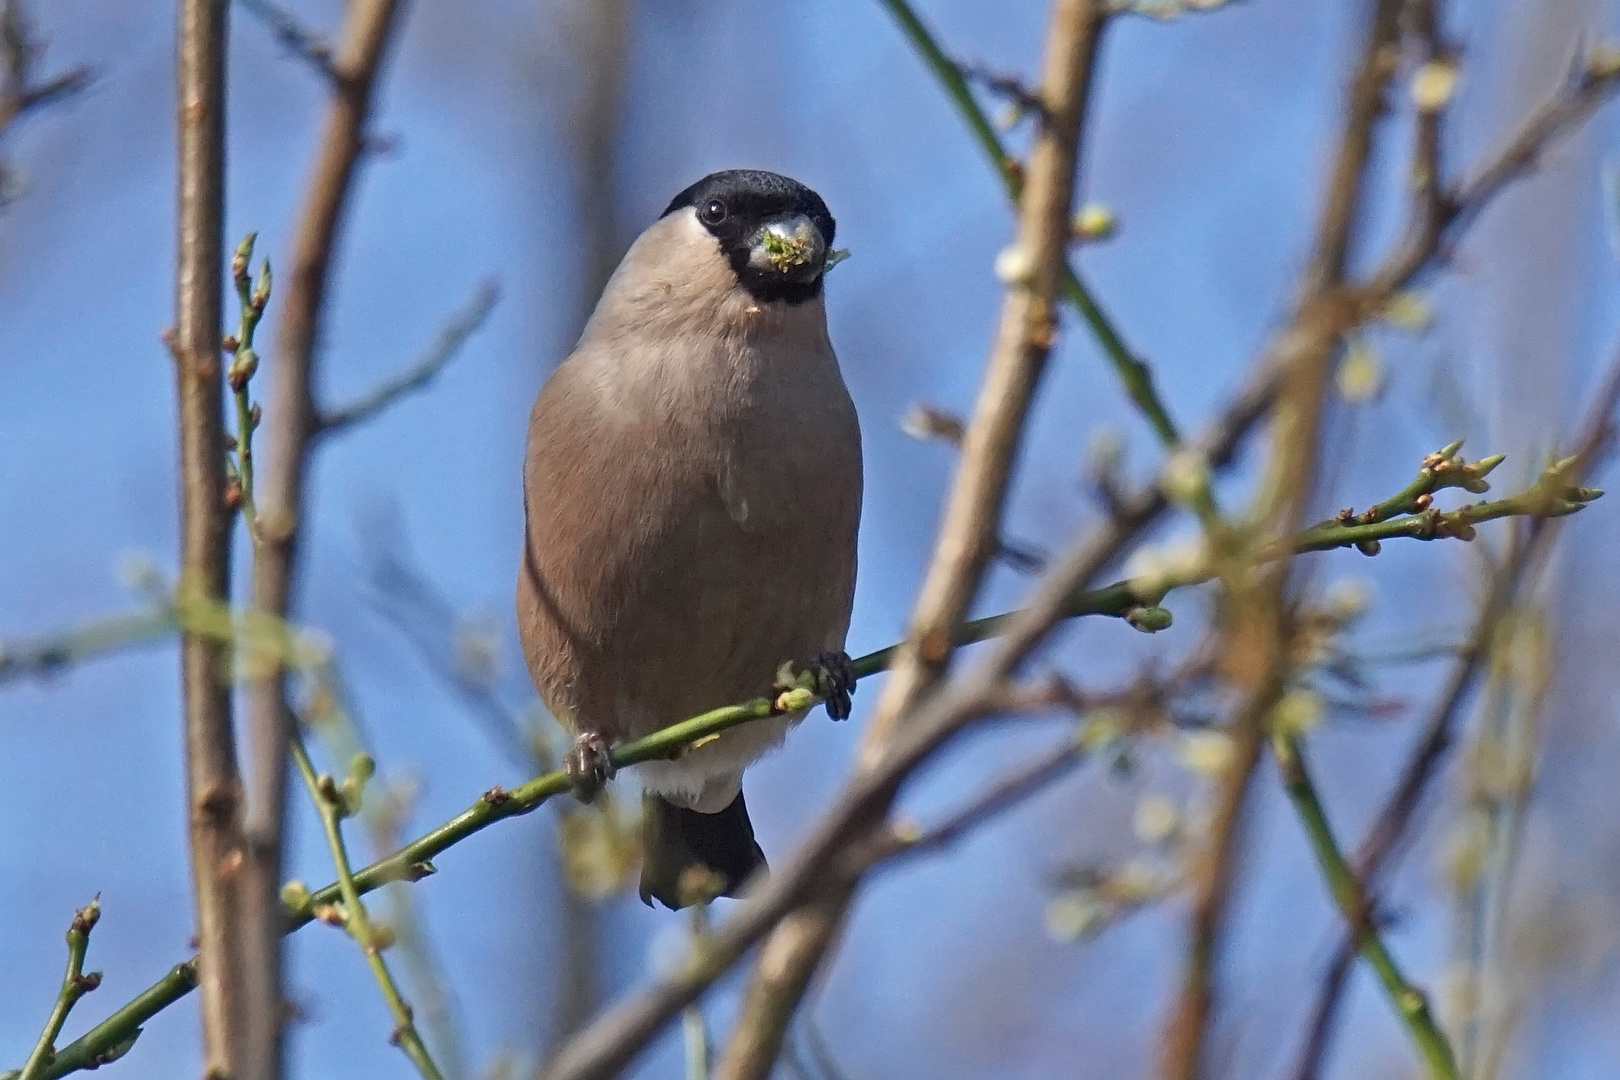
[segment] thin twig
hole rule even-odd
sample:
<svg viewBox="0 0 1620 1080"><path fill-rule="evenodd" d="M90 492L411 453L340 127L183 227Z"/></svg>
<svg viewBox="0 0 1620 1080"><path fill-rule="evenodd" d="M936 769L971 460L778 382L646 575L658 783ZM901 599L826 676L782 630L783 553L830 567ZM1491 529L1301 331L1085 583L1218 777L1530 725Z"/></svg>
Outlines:
<svg viewBox="0 0 1620 1080"><path fill-rule="evenodd" d="M1432 1016L1426 995L1404 977L1371 918L1366 890L1335 842L1331 826L1311 780L1299 739L1279 734L1272 739L1273 755L1279 766L1285 790L1296 809L1333 898L1338 905L1360 952L1377 975L1381 986L1421 1054L1433 1080L1458 1080L1459 1076L1451 1047Z"/></svg>
<svg viewBox="0 0 1620 1080"><path fill-rule="evenodd" d="M226 375L236 405L236 430L234 438L236 455L234 498L232 486L227 482L227 501L239 505L248 534L256 549L259 537L254 489L254 463L252 441L259 419L259 411L250 400L250 384L258 366L258 355L253 346L255 333L270 295L271 276L268 258L263 262L258 284L254 284L250 273L252 256L257 234L251 232L239 245L232 259L232 277L239 303L238 333L224 340L225 350L234 356Z"/></svg>
<svg viewBox="0 0 1620 1080"><path fill-rule="evenodd" d="M313 170L296 226L285 297L280 303L274 370L265 430L267 453L257 502L258 522L252 577L252 601L257 611L282 619L290 612L305 510L305 486L317 421L313 393L333 255L365 143L377 81L404 7L402 0L351 0L333 63L335 76ZM252 762L245 825L249 857L242 873L244 936L253 979L250 987L255 1007L244 1080L281 1080L283 1065L280 886L284 856L288 744L294 733L284 669L274 665L249 685L247 730Z"/></svg>
<svg viewBox="0 0 1620 1080"><path fill-rule="evenodd" d="M344 75L334 62L330 45L323 36L305 26L287 10L267 0L237 0L245 9L268 27L278 42L331 83L334 89L341 89L344 83Z"/></svg>
<svg viewBox="0 0 1620 1080"><path fill-rule="evenodd" d="M1422 728L1422 734L1385 803L1356 850L1352 867L1375 899L1411 837L1411 823L1440 764L1451 746L1458 715L1474 690L1498 622L1557 533L1557 521L1551 517L1532 517L1514 539L1495 573L1466 642L1456 650L1456 660ZM1308 1020L1300 1057L1289 1075L1295 1080L1315 1080L1322 1070L1347 976L1353 941L1342 941L1324 975ZM1577 482L1592 474L1610 452L1611 426L1620 401L1620 352L1618 348L1573 441L1570 478Z"/></svg>
<svg viewBox="0 0 1620 1080"><path fill-rule="evenodd" d="M1127 538L1136 534L1164 499L1156 487L1124 501L1121 517L1109 522L1077 549L1084 556L1083 574L1070 565L1082 557L1072 554L1049 572L1046 587L1036 595L1042 606L964 622L950 637L954 647L1020 634L1019 658L1034 646L1026 640L1031 624L1048 618L1055 621L1096 614L1120 615L1142 604L1143 582L1122 581L1088 592L1071 583L1088 581L1113 561ZM569 789L566 771L554 770L513 789L492 788L467 810L354 874L356 886L363 894L393 882L416 881L435 872L431 859L498 821L528 813ZM617 768L676 756L691 744L737 725L812 707L818 700L809 689L800 688L709 711L641 739L612 748L611 757ZM134 1001L70 1046L59 1060L72 1060L79 1069L127 1037L134 1029L193 988L183 964ZM1243 399L1201 442L1205 456L1215 465L1228 462L1255 415L1252 400ZM220 621L182 614L194 630L224 641L239 640L249 628L226 617ZM294 931L313 920L313 907L342 899L335 882L313 893L309 902L288 914L284 932ZM852 664L859 679L887 669L899 651L898 645L863 655ZM272 625L254 618L254 632L278 639L265 645L286 654L296 648L284 623ZM994 687L976 691L976 700L1005 705L1009 696ZM1150 586L1157 592L1171 586L1159 579ZM1070 582L1053 598L1054 581ZM1195 580L1208 580L1209 570Z"/></svg>
<svg viewBox="0 0 1620 1080"><path fill-rule="evenodd" d="M963 67L950 58L907 0L880 0L952 101L1016 205L1021 202L1025 169L1006 149L992 122L974 97ZM1157 393L1151 368L1134 354L1084 281L1065 260L1061 266L1061 291L1064 298L1078 310L1107 357L1131 400L1152 428L1163 445L1170 446L1181 442L1180 431Z"/></svg>
<svg viewBox="0 0 1620 1080"><path fill-rule="evenodd" d="M346 804L347 791L341 791L331 775L317 775L300 739L295 735L290 742L292 758L316 806L337 873L342 906L327 904L317 908L323 920L342 926L359 946L379 986L396 1024L389 1041L399 1046L425 1080L444 1080L416 1029L412 1009L401 993L382 955L389 942L370 921L354 879L341 829L341 818L353 808ZM353 798L359 799L367 774L359 774Z"/></svg>
<svg viewBox="0 0 1620 1080"><path fill-rule="evenodd" d="M472 300L446 324L426 353L414 364L349 404L319 413L315 423L315 435L324 437L369 420L402 398L428 385L461 350L469 338L483 325L499 298L499 288L493 280L480 285Z"/></svg>
<svg viewBox="0 0 1620 1080"><path fill-rule="evenodd" d="M42 636L0 643L0 683L27 678L48 678L59 674L78 661L136 644L154 643L166 639L178 630L178 622L172 609L160 608L103 618L79 627Z"/></svg>
<svg viewBox="0 0 1620 1080"><path fill-rule="evenodd" d="M958 646L1014 633L1021 635L1009 655L998 651L992 659L1011 668L1037 644L1029 635L1029 626L1045 618L1059 619L1117 610L1138 603L1125 582L1087 593L1081 587L1116 559L1124 544L1168 505L1161 489L1154 487L1122 502L1119 514L1089 538L1068 561L1051 572L1056 583L1037 595L1044 608L969 621L952 636ZM356 886L365 893L395 881L417 881L435 872L431 858L500 820L532 811L554 796L569 790L567 774L559 769L512 790L491 789L468 810L355 874ZM175 966L161 979L62 1051L47 1080L94 1066L107 1055L125 1046L143 1024L197 986L195 959ZM807 689L776 698L764 698L712 711L611 751L616 767L672 756L694 741L745 722L775 715L777 709L807 710L816 700ZM1228 409L1222 420L1199 441L1200 451L1213 467L1229 463L1243 438L1263 412L1269 391L1263 381L1254 382ZM863 656L853 664L858 678L885 670L899 648L895 645ZM305 906L287 915L286 932L293 932L313 920ZM313 894L311 902L332 902L340 897L335 883ZM228 625L218 636L230 640L235 634Z"/></svg>
<svg viewBox="0 0 1620 1080"><path fill-rule="evenodd" d="M225 451L220 350L227 8L214 0L182 0L178 34L179 211L176 316L172 342L178 383L181 492L181 597L225 602L229 595L229 515L224 488ZM240 929L240 869L245 856L242 826L242 791L233 732L231 688L223 643L190 633L183 635L181 652L191 858L196 907L206 1076L240 1077L251 1006Z"/></svg>
<svg viewBox="0 0 1620 1080"><path fill-rule="evenodd" d="M1012 265L998 331L974 411L964 435L962 453L928 570L907 633L861 747L856 770L869 772L886 753L900 723L943 674L951 655L951 634L964 619L999 543L1003 507L1026 421L1050 353L1057 324L1056 300L1065 269L1084 123L1106 16L1099 0L1056 0L1052 7L1040 85L1041 121L1020 195L1017 237L1000 262ZM766 944L717 1072L718 1080L764 1080L779 1054L785 1030L818 964L833 943L859 878L845 888L831 887L783 924ZM887 0L891 10L918 34L920 25L901 0Z"/></svg>
<svg viewBox="0 0 1620 1080"><path fill-rule="evenodd" d="M1463 180L1437 196L1437 212L1420 215L1404 239L1368 281L1363 290L1368 302L1376 305L1449 256L1461 234L1506 186L1533 171L1548 148L1587 119L1620 85L1620 64L1607 54L1598 51L1576 64L1567 83L1519 125L1502 146Z"/></svg>
<svg viewBox="0 0 1620 1080"><path fill-rule="evenodd" d="M90 934L100 917L100 905L98 897L84 908L76 912L66 936L68 958L65 976L48 1020L35 1047L19 1074L19 1080L40 1080L56 1057L55 1042L70 1012L79 999L100 985L102 977L99 972L83 973L83 965L88 947Z"/></svg>

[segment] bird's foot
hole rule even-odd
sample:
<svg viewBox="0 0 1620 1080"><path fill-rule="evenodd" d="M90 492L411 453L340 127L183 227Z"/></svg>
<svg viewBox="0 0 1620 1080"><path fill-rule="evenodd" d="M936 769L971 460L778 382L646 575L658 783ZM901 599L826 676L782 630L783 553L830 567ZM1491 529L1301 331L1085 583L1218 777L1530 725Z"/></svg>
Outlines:
<svg viewBox="0 0 1620 1080"><path fill-rule="evenodd" d="M581 732L575 738L566 758L565 767L571 789L576 798L585 803L591 803L616 772L616 767L611 758L608 743L599 733Z"/></svg>
<svg viewBox="0 0 1620 1080"><path fill-rule="evenodd" d="M823 700L828 716L835 721L846 719L850 715L852 707L851 698L856 686L856 677L852 660L845 651L819 653L806 662L784 664L778 672L775 688L780 691L807 689Z"/></svg>

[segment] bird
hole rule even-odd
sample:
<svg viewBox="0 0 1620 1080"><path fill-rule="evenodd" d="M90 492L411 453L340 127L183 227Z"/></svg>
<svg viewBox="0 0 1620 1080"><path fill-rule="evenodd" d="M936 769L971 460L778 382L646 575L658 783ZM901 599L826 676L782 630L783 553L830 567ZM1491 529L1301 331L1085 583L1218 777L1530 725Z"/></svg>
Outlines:
<svg viewBox="0 0 1620 1080"><path fill-rule="evenodd" d="M713 708L754 698L778 682L785 662L810 675L834 720L847 717L855 679L845 645L853 608L863 477L860 425L827 329L824 281L837 225L821 196L796 180L764 170L729 170L710 174L675 195L661 216L635 239L608 281L574 349L544 382L531 412L523 469L525 533L515 604L524 659L544 704L575 735L565 760L573 793L588 801L614 773L610 748ZM740 892L766 865L743 799L742 773L805 716L800 711L735 726L673 758L636 765L643 792L641 898L674 909Z"/></svg>

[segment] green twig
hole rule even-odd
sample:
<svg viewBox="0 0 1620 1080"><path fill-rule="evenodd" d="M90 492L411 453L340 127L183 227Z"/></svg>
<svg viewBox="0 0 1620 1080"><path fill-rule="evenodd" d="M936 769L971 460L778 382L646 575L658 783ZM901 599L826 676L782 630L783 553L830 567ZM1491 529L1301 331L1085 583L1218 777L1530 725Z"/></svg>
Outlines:
<svg viewBox="0 0 1620 1080"><path fill-rule="evenodd" d="M65 976L48 1021L33 1050L19 1074L19 1080L41 1080L56 1057L55 1042L71 1010L80 998L100 985L102 977L99 972L84 973L82 969L88 946L90 933L101 915L98 897L84 908L76 912L66 936L69 956Z"/></svg>
<svg viewBox="0 0 1620 1080"><path fill-rule="evenodd" d="M1305 764L1302 745L1296 736L1274 733L1272 747L1285 789L1297 812L1330 891L1354 935L1357 949L1373 969L1381 986L1422 1055L1433 1080L1460 1080L1451 1047L1432 1016L1426 995L1407 980L1377 930L1364 888L1335 841L1329 820Z"/></svg>
<svg viewBox="0 0 1620 1080"><path fill-rule="evenodd" d="M952 101L983 152L996 171L1014 204L1018 202L1022 188L1021 164L1007 152L996 129L975 98L959 64L946 55L935 36L914 11L909 0L880 0ZM1158 395L1150 367L1133 354L1106 313L1074 269L1066 262L1060 283L1062 294L1080 313L1105 352L1126 392L1165 446L1179 445L1182 435Z"/></svg>
<svg viewBox="0 0 1620 1080"><path fill-rule="evenodd" d="M81 659L116 650L125 646L154 641L175 633L180 626L173 608L163 607L158 609L111 616L77 628L10 643L0 642L0 683L32 676L43 677L55 674Z"/></svg>
<svg viewBox="0 0 1620 1080"><path fill-rule="evenodd" d="M1422 531L1429 512L1392 516L1366 524L1323 523L1303 532L1296 540L1295 551L1320 550L1398 536L1463 536L1469 523L1511 515L1559 515L1573 512L1602 492L1570 485L1577 474L1570 458L1550 466L1533 488L1495 503L1478 503L1439 517L1445 524L1431 532ZM496 822L532 812L551 798L571 790L566 772L558 769L511 789L492 787L462 813L351 876L358 896L393 882L413 882L437 872L431 859ZM611 758L617 768L674 757L732 727L755 720L811 708L820 700L807 684L710 711L612 749ZM1208 581L1216 572L1205 563L1163 576L1125 580L1074 595L1063 609L1063 618L1105 614L1128 619L1148 611L1168 589ZM71 1060L80 1069L127 1038L142 1022L189 991L195 983L171 975L67 1048L47 1078L64 1075L60 1062ZM259 614L255 619L232 618L229 610L186 610L178 616L192 632L228 640L250 634L261 649L282 650L289 667L297 667L300 642L294 630ZM346 900L341 880L289 903L287 930L291 932L312 921L317 910ZM966 621L952 636L953 645L969 645L1001 635L1017 612ZM1481 482L1493 459L1436 470L1422 483L1464 486L1462 476ZM852 663L858 680L887 669L898 646L863 655ZM1410 485L1401 495L1376 505L1393 515L1396 500L1421 498ZM1152 619L1137 619L1146 630L1157 627Z"/></svg>
<svg viewBox="0 0 1620 1080"><path fill-rule="evenodd" d="M339 879L335 887L342 906L330 899L310 905L323 921L342 926L359 945L397 1024L389 1040L400 1047L425 1080L444 1080L415 1027L413 1011L403 997L382 956L391 935L371 925L351 868L341 829L341 818L357 809L364 784L371 774L370 759L360 755L341 789L329 774L317 775L299 736L293 735L289 747L296 766L315 803Z"/></svg>
<svg viewBox="0 0 1620 1080"><path fill-rule="evenodd" d="M224 348L234 356L226 376L234 397L236 416L236 448L235 475L240 508L251 539L256 545L259 537L254 496L254 461L252 453L252 436L259 422L259 409L250 401L249 386L258 366L258 356L253 347L254 335L270 296L272 279L269 259L263 260L257 282L252 282L250 270L257 233L249 233L237 247L232 260L232 276L240 306L238 335L224 339Z"/></svg>
<svg viewBox="0 0 1620 1080"><path fill-rule="evenodd" d="M683 1039L685 1052L686 1080L709 1080L711 1073L711 1039L705 1015L700 1001L695 1001L682 1012ZM695 952L705 947L709 929L707 905L698 904L691 908L691 947Z"/></svg>

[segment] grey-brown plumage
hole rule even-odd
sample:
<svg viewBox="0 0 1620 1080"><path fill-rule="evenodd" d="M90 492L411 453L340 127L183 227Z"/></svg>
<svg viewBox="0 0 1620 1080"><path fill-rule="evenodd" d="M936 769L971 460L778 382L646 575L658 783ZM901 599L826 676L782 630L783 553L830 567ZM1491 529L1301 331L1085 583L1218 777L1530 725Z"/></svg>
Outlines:
<svg viewBox="0 0 1620 1080"><path fill-rule="evenodd" d="M819 196L773 173L717 173L689 189L634 243L607 286L574 351L545 384L532 411L524 475L527 533L517 597L520 634L529 670L550 710L588 741L625 742L709 709L765 693L781 663L843 650L851 611L862 482L860 432L827 332L820 277L834 226ZM743 767L779 742L798 716L768 719L731 729L679 759L637 767L648 794L642 896L681 907L694 865L725 895L762 862L740 794Z"/></svg>

